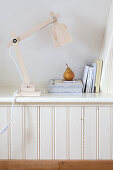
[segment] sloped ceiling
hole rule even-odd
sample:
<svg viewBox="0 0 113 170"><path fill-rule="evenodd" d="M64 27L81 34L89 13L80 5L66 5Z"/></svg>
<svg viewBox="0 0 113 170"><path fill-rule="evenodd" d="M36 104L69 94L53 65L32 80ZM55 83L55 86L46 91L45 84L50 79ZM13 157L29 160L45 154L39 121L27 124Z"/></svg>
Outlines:
<svg viewBox="0 0 113 170"><path fill-rule="evenodd" d="M55 49L52 44L50 35L49 33L50 27L43 30L31 39L22 43L21 47L24 59L31 81L34 82L40 86L47 86L48 79L55 78L62 78L63 73L65 69L65 63L68 63L71 68L75 72L76 78L81 78L82 76L84 65L90 63L95 59L99 57L101 47L105 28L110 7L111 0L18 0L3 0L5 1L0 0L0 49L0 82L1 86L18 86L21 81L14 64L9 56L8 47L7 49L6 44L10 39L10 31L14 30L18 35L26 31L39 23L49 17L49 12L53 10L60 13L62 17L61 21L65 22L74 38L74 42L67 46L61 48Z"/></svg>

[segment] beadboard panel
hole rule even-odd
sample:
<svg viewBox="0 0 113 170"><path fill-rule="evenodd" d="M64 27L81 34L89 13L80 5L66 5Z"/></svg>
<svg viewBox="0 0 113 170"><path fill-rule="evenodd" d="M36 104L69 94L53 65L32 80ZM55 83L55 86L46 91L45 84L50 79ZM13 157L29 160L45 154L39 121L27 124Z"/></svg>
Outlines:
<svg viewBox="0 0 113 170"><path fill-rule="evenodd" d="M9 150L8 140L9 141L8 135L8 131L4 131L6 132L2 134L0 134L0 159L8 159L9 157L9 152L8 154ZM8 113L9 109L8 111L9 108L7 107L0 107L0 131L4 126L4 124L5 126L8 120L9 114L8 116L9 112Z"/></svg>
<svg viewBox="0 0 113 170"><path fill-rule="evenodd" d="M0 159L69 159L112 159L113 147L112 140L113 142L113 134L112 136L113 128L113 106L69 106L38 106L25 105L21 106L15 106L14 111L14 116L11 125L7 131L2 135L0 135ZM0 106L0 126L1 128L6 124L10 117L11 107L9 106Z"/></svg>
<svg viewBox="0 0 113 170"><path fill-rule="evenodd" d="M84 116L84 159L96 159L96 155L97 151L96 152L97 147L95 146L97 146L96 135L96 124L97 126L96 117L96 107L85 107L84 110L84 114L83 112Z"/></svg>
<svg viewBox="0 0 113 170"><path fill-rule="evenodd" d="M111 145L111 124L110 126L111 121L109 120L111 120L110 107L100 107L99 110L99 159L111 159L111 152L112 154Z"/></svg>
<svg viewBox="0 0 113 170"><path fill-rule="evenodd" d="M26 159L37 159L37 151L38 153L37 145L38 141L37 132L37 126L38 112L38 108L36 107L25 107L25 117L26 121L25 126L24 132L25 130L25 144L26 142L25 146L26 148L25 147L26 151Z"/></svg>
<svg viewBox="0 0 113 170"><path fill-rule="evenodd" d="M53 132L52 134L53 130L52 132L53 124L53 108L51 107L40 107L40 140L39 138L40 142L40 159L52 159L53 157Z"/></svg>
<svg viewBox="0 0 113 170"><path fill-rule="evenodd" d="M82 149L81 144L82 146L81 134L82 136L81 131L81 120L82 122L81 117L81 107L71 107L70 110L70 159L81 159L82 157Z"/></svg>
<svg viewBox="0 0 113 170"><path fill-rule="evenodd" d="M66 147L67 149L66 142L66 107L56 107L55 110L55 159L67 159L66 154Z"/></svg>
<svg viewBox="0 0 113 170"><path fill-rule="evenodd" d="M10 147L9 145L11 151L10 152L10 158L13 159L24 159L23 154L23 148L25 148L23 141L24 140L23 127L24 122L22 121L24 120L23 117L24 113L23 112L23 107L14 107L13 122L12 120L11 126L11 130L10 128L11 132L10 133L11 135L9 143Z"/></svg>
<svg viewBox="0 0 113 170"><path fill-rule="evenodd" d="M110 117L111 115L110 122L111 134L110 133L111 139L111 143L110 141L111 147L110 145L111 155L111 159L113 159L113 106L111 106L110 109Z"/></svg>

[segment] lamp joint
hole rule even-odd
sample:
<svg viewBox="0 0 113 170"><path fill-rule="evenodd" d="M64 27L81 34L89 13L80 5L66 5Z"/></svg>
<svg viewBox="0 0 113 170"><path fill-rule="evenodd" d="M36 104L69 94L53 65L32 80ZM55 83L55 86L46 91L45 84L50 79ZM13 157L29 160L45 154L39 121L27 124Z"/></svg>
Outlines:
<svg viewBox="0 0 113 170"><path fill-rule="evenodd" d="M17 43L17 39L13 39L13 43Z"/></svg>

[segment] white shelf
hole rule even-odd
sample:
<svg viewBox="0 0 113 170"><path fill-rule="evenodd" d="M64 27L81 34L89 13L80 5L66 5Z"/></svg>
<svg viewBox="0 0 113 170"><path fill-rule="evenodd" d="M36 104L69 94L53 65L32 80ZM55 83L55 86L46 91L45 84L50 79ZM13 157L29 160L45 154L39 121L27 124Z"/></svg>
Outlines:
<svg viewBox="0 0 113 170"><path fill-rule="evenodd" d="M113 103L113 95L107 95L99 93L89 93L89 94L84 93L82 94L73 95L61 94L63 95L59 94L58 95L54 94L43 94L39 97L18 97L16 98L16 102L21 103L94 103L92 104L97 103ZM13 92L16 90L12 89L2 89L4 88L0 89L0 103L11 103L13 100Z"/></svg>

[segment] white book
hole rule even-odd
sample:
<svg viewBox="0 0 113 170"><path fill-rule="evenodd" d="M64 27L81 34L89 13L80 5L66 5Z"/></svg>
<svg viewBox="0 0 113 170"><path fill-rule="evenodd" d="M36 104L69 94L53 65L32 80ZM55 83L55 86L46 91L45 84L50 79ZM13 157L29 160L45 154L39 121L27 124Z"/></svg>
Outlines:
<svg viewBox="0 0 113 170"><path fill-rule="evenodd" d="M58 89L52 88L48 88L48 93L82 93L82 88L80 89L75 89L61 88L56 88Z"/></svg>
<svg viewBox="0 0 113 170"><path fill-rule="evenodd" d="M91 76L93 76L92 89L92 93L96 92L95 91L95 83L96 77L97 65L96 63L92 63L93 69L93 75Z"/></svg>
<svg viewBox="0 0 113 170"><path fill-rule="evenodd" d="M88 73L87 82L86 87L86 91L87 93L91 93L92 89L93 75L93 67L91 66L89 66Z"/></svg>
<svg viewBox="0 0 113 170"><path fill-rule="evenodd" d="M88 75L89 66L87 64L84 68L83 79L82 77L83 87L83 92L85 92L87 79Z"/></svg>
<svg viewBox="0 0 113 170"><path fill-rule="evenodd" d="M82 81L80 80L75 80L77 81L71 82L69 83L65 81L65 82L64 84L63 80L55 80L53 79L49 81L48 88L48 92L51 93L82 93L83 85Z"/></svg>
<svg viewBox="0 0 113 170"><path fill-rule="evenodd" d="M68 81L61 79L56 79L54 80L53 80L55 84L63 84L61 83L65 84L64 83L68 84L66 83L71 84L69 83L73 84L71 83L76 83L80 81L81 80L76 80Z"/></svg>
<svg viewBox="0 0 113 170"><path fill-rule="evenodd" d="M82 81L81 80L71 81L57 80L51 79L50 81L49 79L49 84L48 85L52 87L52 86L55 87L61 87L59 86L66 87L72 87L70 86L75 87L79 87L83 86Z"/></svg>

